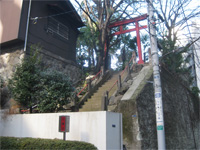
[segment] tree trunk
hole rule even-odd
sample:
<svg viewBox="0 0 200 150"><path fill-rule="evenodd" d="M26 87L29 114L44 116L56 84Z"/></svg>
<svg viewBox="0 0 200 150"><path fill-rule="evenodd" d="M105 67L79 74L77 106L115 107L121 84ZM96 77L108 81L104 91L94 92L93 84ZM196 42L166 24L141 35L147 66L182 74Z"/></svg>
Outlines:
<svg viewBox="0 0 200 150"><path fill-rule="evenodd" d="M30 106L30 113L32 113L32 106Z"/></svg>
<svg viewBox="0 0 200 150"><path fill-rule="evenodd" d="M122 64L122 70L124 70L126 63L125 65L126 58L125 45L122 49L121 54L123 66Z"/></svg>
<svg viewBox="0 0 200 150"><path fill-rule="evenodd" d="M95 64L94 55L94 51L92 49L92 55L91 53L92 59L92 65L94 68Z"/></svg>
<svg viewBox="0 0 200 150"><path fill-rule="evenodd" d="M88 56L89 54L88 59L88 66L90 72L91 70L91 49L88 49Z"/></svg>
<svg viewBox="0 0 200 150"><path fill-rule="evenodd" d="M96 72L100 71L102 65L104 65L103 61L103 57L104 57L101 52L100 56L98 56L97 64L96 68Z"/></svg>
<svg viewBox="0 0 200 150"><path fill-rule="evenodd" d="M104 30L103 27L100 31L99 37L98 37L100 42L99 45L99 53L98 60L96 68L97 73L99 71L100 71L102 65L104 65L105 68L104 60L103 57L104 59L104 46L105 42L104 44L105 40L105 37L104 39L105 34L106 33L102 31Z"/></svg>

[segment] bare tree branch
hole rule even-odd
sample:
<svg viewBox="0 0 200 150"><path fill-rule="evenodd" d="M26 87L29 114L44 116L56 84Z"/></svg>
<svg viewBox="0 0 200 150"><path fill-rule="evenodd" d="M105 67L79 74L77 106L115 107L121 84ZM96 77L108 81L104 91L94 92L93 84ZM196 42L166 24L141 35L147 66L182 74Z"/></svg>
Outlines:
<svg viewBox="0 0 200 150"><path fill-rule="evenodd" d="M84 13L88 16L90 20L94 23L98 30L99 30L98 25L96 23L91 17L83 8L79 3L77 0L75 0L76 2Z"/></svg>
<svg viewBox="0 0 200 150"><path fill-rule="evenodd" d="M200 35L198 38L193 41L189 43L184 47L178 48L171 51L162 56L162 58L160 59L162 59L166 56L172 53L179 52L184 52L197 41L200 39Z"/></svg>

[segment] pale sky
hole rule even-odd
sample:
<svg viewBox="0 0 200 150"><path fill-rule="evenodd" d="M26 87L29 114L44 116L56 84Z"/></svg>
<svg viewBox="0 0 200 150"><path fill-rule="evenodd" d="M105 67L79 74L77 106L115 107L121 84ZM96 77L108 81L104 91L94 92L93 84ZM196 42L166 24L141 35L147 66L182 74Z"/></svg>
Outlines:
<svg viewBox="0 0 200 150"><path fill-rule="evenodd" d="M141 4L143 5L142 6L137 14L132 17L134 17L147 13L147 9L146 8L147 6L145 2ZM192 9L198 6L200 6L200 1L198 0L192 0L192 1L188 6L188 8ZM111 68L112 66L112 68L116 68L116 67L115 63L117 62L117 58L113 57L112 60ZM144 29L140 31L140 36L141 36L148 33L148 29ZM77 6L78 8L78 6L75 1L76 0L70 0L76 9ZM145 25L147 24L147 20L139 22L140 25ZM188 28L184 28L186 29L178 34L180 34L188 32ZM135 32L131 32L132 37L133 36L136 36ZM142 48L143 53L145 51L147 51ZM187 16L187 12L185 12L186 14ZM180 43L184 43L186 42L182 42ZM116 53L120 53L119 51ZM199 21L200 23L200 18ZM197 21L196 19L195 21ZM187 38L186 40L188 40ZM183 41L185 41L184 39ZM141 12L143 13L140 13Z"/></svg>

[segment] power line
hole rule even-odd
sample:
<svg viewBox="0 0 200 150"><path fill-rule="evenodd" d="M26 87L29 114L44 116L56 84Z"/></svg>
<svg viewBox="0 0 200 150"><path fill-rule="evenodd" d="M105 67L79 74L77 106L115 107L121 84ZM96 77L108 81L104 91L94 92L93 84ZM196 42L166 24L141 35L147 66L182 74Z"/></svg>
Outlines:
<svg viewBox="0 0 200 150"><path fill-rule="evenodd" d="M187 18L186 17L182 4L181 7L183 12L184 18L186 22L188 30L191 40L192 40L191 32L190 31Z"/></svg>
<svg viewBox="0 0 200 150"><path fill-rule="evenodd" d="M41 19L45 19L46 18L58 16L66 14L73 12L76 12L76 10L70 10L72 11L68 11L61 13L51 15L40 17L30 17L31 20L34 20L32 21L37 23L37 20Z"/></svg>

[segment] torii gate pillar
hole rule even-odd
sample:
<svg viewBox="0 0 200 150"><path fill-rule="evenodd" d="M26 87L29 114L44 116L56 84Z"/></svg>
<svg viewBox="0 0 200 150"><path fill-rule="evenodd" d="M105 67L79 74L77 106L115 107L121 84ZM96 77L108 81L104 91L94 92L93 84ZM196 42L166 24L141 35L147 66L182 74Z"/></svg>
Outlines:
<svg viewBox="0 0 200 150"><path fill-rule="evenodd" d="M139 26L138 22L134 22L136 23L136 29L137 41L138 51L139 59L138 64L144 64L144 62L142 58L142 54L141 43L139 30Z"/></svg>
<svg viewBox="0 0 200 150"><path fill-rule="evenodd" d="M114 33L113 36L116 35L118 35L134 31L136 31L137 39L138 53L139 59L138 64L144 64L144 61L142 60L142 56L141 43L139 30L147 28L147 25L141 26L140 27L138 22L147 18L148 15L146 14L130 19L124 20L125 21L120 21L113 23L109 25L109 28L117 27L119 26L120 31ZM135 24L135 28L131 29L123 30L123 25L130 24L128 23L132 23L134 22ZM106 49L105 50L106 52Z"/></svg>

